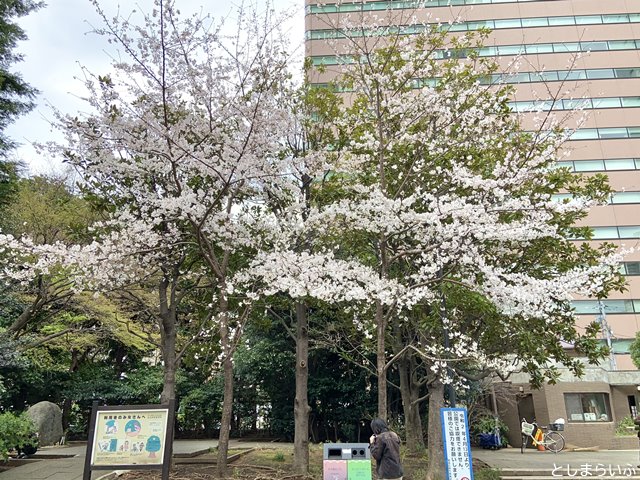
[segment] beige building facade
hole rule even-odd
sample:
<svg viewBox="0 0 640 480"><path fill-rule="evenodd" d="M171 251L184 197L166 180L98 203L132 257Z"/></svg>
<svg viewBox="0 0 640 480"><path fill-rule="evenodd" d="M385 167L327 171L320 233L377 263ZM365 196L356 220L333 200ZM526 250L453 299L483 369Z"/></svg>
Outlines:
<svg viewBox="0 0 640 480"><path fill-rule="evenodd" d="M562 99L553 106L558 116L575 107L578 98L589 117L581 123L568 123L577 129L566 146L567 156L561 163L578 172L606 173L615 192L609 205L594 208L585 223L594 228L594 241L608 241L626 247L640 247L640 0L467 0L383 1L320 3L315 0L306 0L306 54L314 64L324 66L311 77L313 82L323 84L334 78L341 65L335 54L345 42L339 28L347 19L375 18L377 23L393 25L399 33L409 35L421 27L415 22L448 24L452 36L485 27L492 30L480 56L494 57L505 70L510 69L517 55L520 67L507 81L516 85L513 109L520 112L557 94ZM627 257L621 266L628 279L628 291L617 293L600 303L590 299L576 299L575 307L579 315L578 330L596 318L605 325L602 341L609 342L614 353L609 361L589 369L587 379L578 380L567 376L557 385L530 392L525 379L512 379L510 398L501 400L501 413L513 432L519 432L519 417L535 415L539 423L548 423L559 417L567 419L566 435L569 443L582 446L616 447L610 442L617 422L626 416L635 414L640 403L640 374L631 361L628 348L640 328L640 249ZM523 112L525 128L532 123Z"/></svg>

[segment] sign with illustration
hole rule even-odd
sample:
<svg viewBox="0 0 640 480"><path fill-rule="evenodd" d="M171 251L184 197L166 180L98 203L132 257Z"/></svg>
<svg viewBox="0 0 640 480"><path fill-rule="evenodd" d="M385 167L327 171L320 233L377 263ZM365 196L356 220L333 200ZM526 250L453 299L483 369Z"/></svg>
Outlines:
<svg viewBox="0 0 640 480"><path fill-rule="evenodd" d="M168 408L141 409L99 410L96 415L91 462L92 467L104 465L115 466L146 465L162 465L163 462L169 412Z"/></svg>

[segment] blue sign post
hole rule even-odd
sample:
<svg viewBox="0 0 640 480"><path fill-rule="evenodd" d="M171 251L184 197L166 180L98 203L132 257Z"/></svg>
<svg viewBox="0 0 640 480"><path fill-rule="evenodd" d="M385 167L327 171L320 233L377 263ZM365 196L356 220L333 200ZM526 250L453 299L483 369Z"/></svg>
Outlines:
<svg viewBox="0 0 640 480"><path fill-rule="evenodd" d="M441 421L444 449L447 480L473 480L473 472L468 423L467 412L465 408L441 408Z"/></svg>

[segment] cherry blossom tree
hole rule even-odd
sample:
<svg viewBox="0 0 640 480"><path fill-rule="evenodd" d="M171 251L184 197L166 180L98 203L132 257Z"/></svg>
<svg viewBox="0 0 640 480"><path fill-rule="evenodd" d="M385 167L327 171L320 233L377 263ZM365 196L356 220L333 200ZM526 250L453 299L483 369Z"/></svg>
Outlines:
<svg viewBox="0 0 640 480"><path fill-rule="evenodd" d="M429 428L430 478L440 477L443 471L439 411L444 404L444 386L497 372L506 375L515 367L530 374L534 385L556 379L556 364L563 364L579 375L583 365L564 351L563 342L573 343L575 351L596 362L605 352L596 344L597 327L592 325L584 332L577 332L571 302L575 295L599 298L624 285L617 269L621 256L612 245L591 246L574 240L589 237L589 228L576 226L594 204L604 201L609 191L603 176L582 177L554 167L571 130L562 130L560 121L549 114L536 119L535 132L526 132L508 106L511 90L501 85L487 86L483 80L496 71L496 65L477 56L478 38L470 35L451 40L437 30L408 38L371 35L352 38L343 57L344 73L335 86L344 93L344 106L331 127L341 138L323 152L334 154L333 177L341 182L340 193L331 203L312 207L300 228L314 232L325 248L303 253L293 250L284 233L282 247L257 256L244 277L263 280L267 292L286 292L295 297L309 296L326 301L371 302L372 320L361 325L376 341L379 402L378 415L386 418L387 371L395 362L406 379L417 364L429 393ZM408 380L402 389L406 420L420 420L409 413L421 399L412 393ZM570 198L559 202L552 195L569 191ZM349 238L364 240L349 250ZM416 442L415 425L407 425Z"/></svg>
<svg viewBox="0 0 640 480"><path fill-rule="evenodd" d="M353 183L353 195L317 212L317 224L367 233L371 239L373 264L382 279L392 279L399 284L388 307L378 301L373 326L376 330L380 397L379 414L385 415L386 339L389 330L406 332L396 338L394 357L410 352L417 354L429 377L429 458L442 459L438 416L445 385L464 377L464 364L474 363L484 371L503 371L514 362L531 375L534 384L555 378L554 362L560 362L580 374L580 363L565 353L561 341L572 343L577 351L594 359L603 354L594 341L597 328L578 333L570 300L576 295L598 298L623 285L617 270L620 257L611 245L592 246L573 242L575 238L588 237L588 229L574 226L595 202L604 200L609 190L601 177L585 178L555 168L561 146L568 136L553 117L541 117L533 133L522 130L521 118L511 113L508 104L511 89L499 86L491 87L480 81L498 68L474 54L478 39L468 35L445 45L442 33L431 33L408 39L396 37L384 47L369 51L365 40L351 43L360 60L347 67L341 86L351 94L339 126L351 141L341 153L356 166L346 178ZM560 202L552 197L560 191L569 191L574 197ZM442 469L435 460L429 466L434 479ZM444 48L453 53L451 60L442 60ZM416 399L402 398L406 410Z"/></svg>
<svg viewBox="0 0 640 480"><path fill-rule="evenodd" d="M218 469L221 477L225 472L233 399L233 355L252 304L250 299L229 294L228 279L260 245L264 232L262 206L272 191L289 188L287 158L279 154L288 124L287 115L280 98L289 79L288 42L277 28L282 19L271 12L239 8L237 24L229 35L224 25L204 16L181 17L173 0L155 0L152 12L108 19L96 0L94 4L106 24L98 33L108 36L120 51L109 74L100 75L84 70L85 99L90 113L74 116L59 114L57 120L67 137L65 146L49 146L79 171L85 190L108 204L109 217L94 227L94 241L87 246L35 245L25 238L2 237L5 248L18 261L27 260L27 268L8 273L18 278L62 264L79 289L112 290L155 278L159 303L158 312L165 376L164 401L174 397L175 371L179 362L176 341L179 306L185 295L184 285L210 292L206 319L213 325L201 330L219 341L221 367L224 379L224 400L220 435ZM140 25L133 22L140 15Z"/></svg>

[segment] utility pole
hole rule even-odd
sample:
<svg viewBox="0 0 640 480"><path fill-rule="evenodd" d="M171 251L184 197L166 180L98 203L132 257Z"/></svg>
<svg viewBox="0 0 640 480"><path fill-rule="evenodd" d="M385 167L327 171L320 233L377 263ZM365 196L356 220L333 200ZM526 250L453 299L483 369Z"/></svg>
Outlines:
<svg viewBox="0 0 640 480"><path fill-rule="evenodd" d="M605 307L602 301L598 299L598 304L599 314L596 319L600 325L603 337L606 343L609 350L609 363L611 372L617 369L616 361L612 346L612 331L607 321L606 316Z"/></svg>

